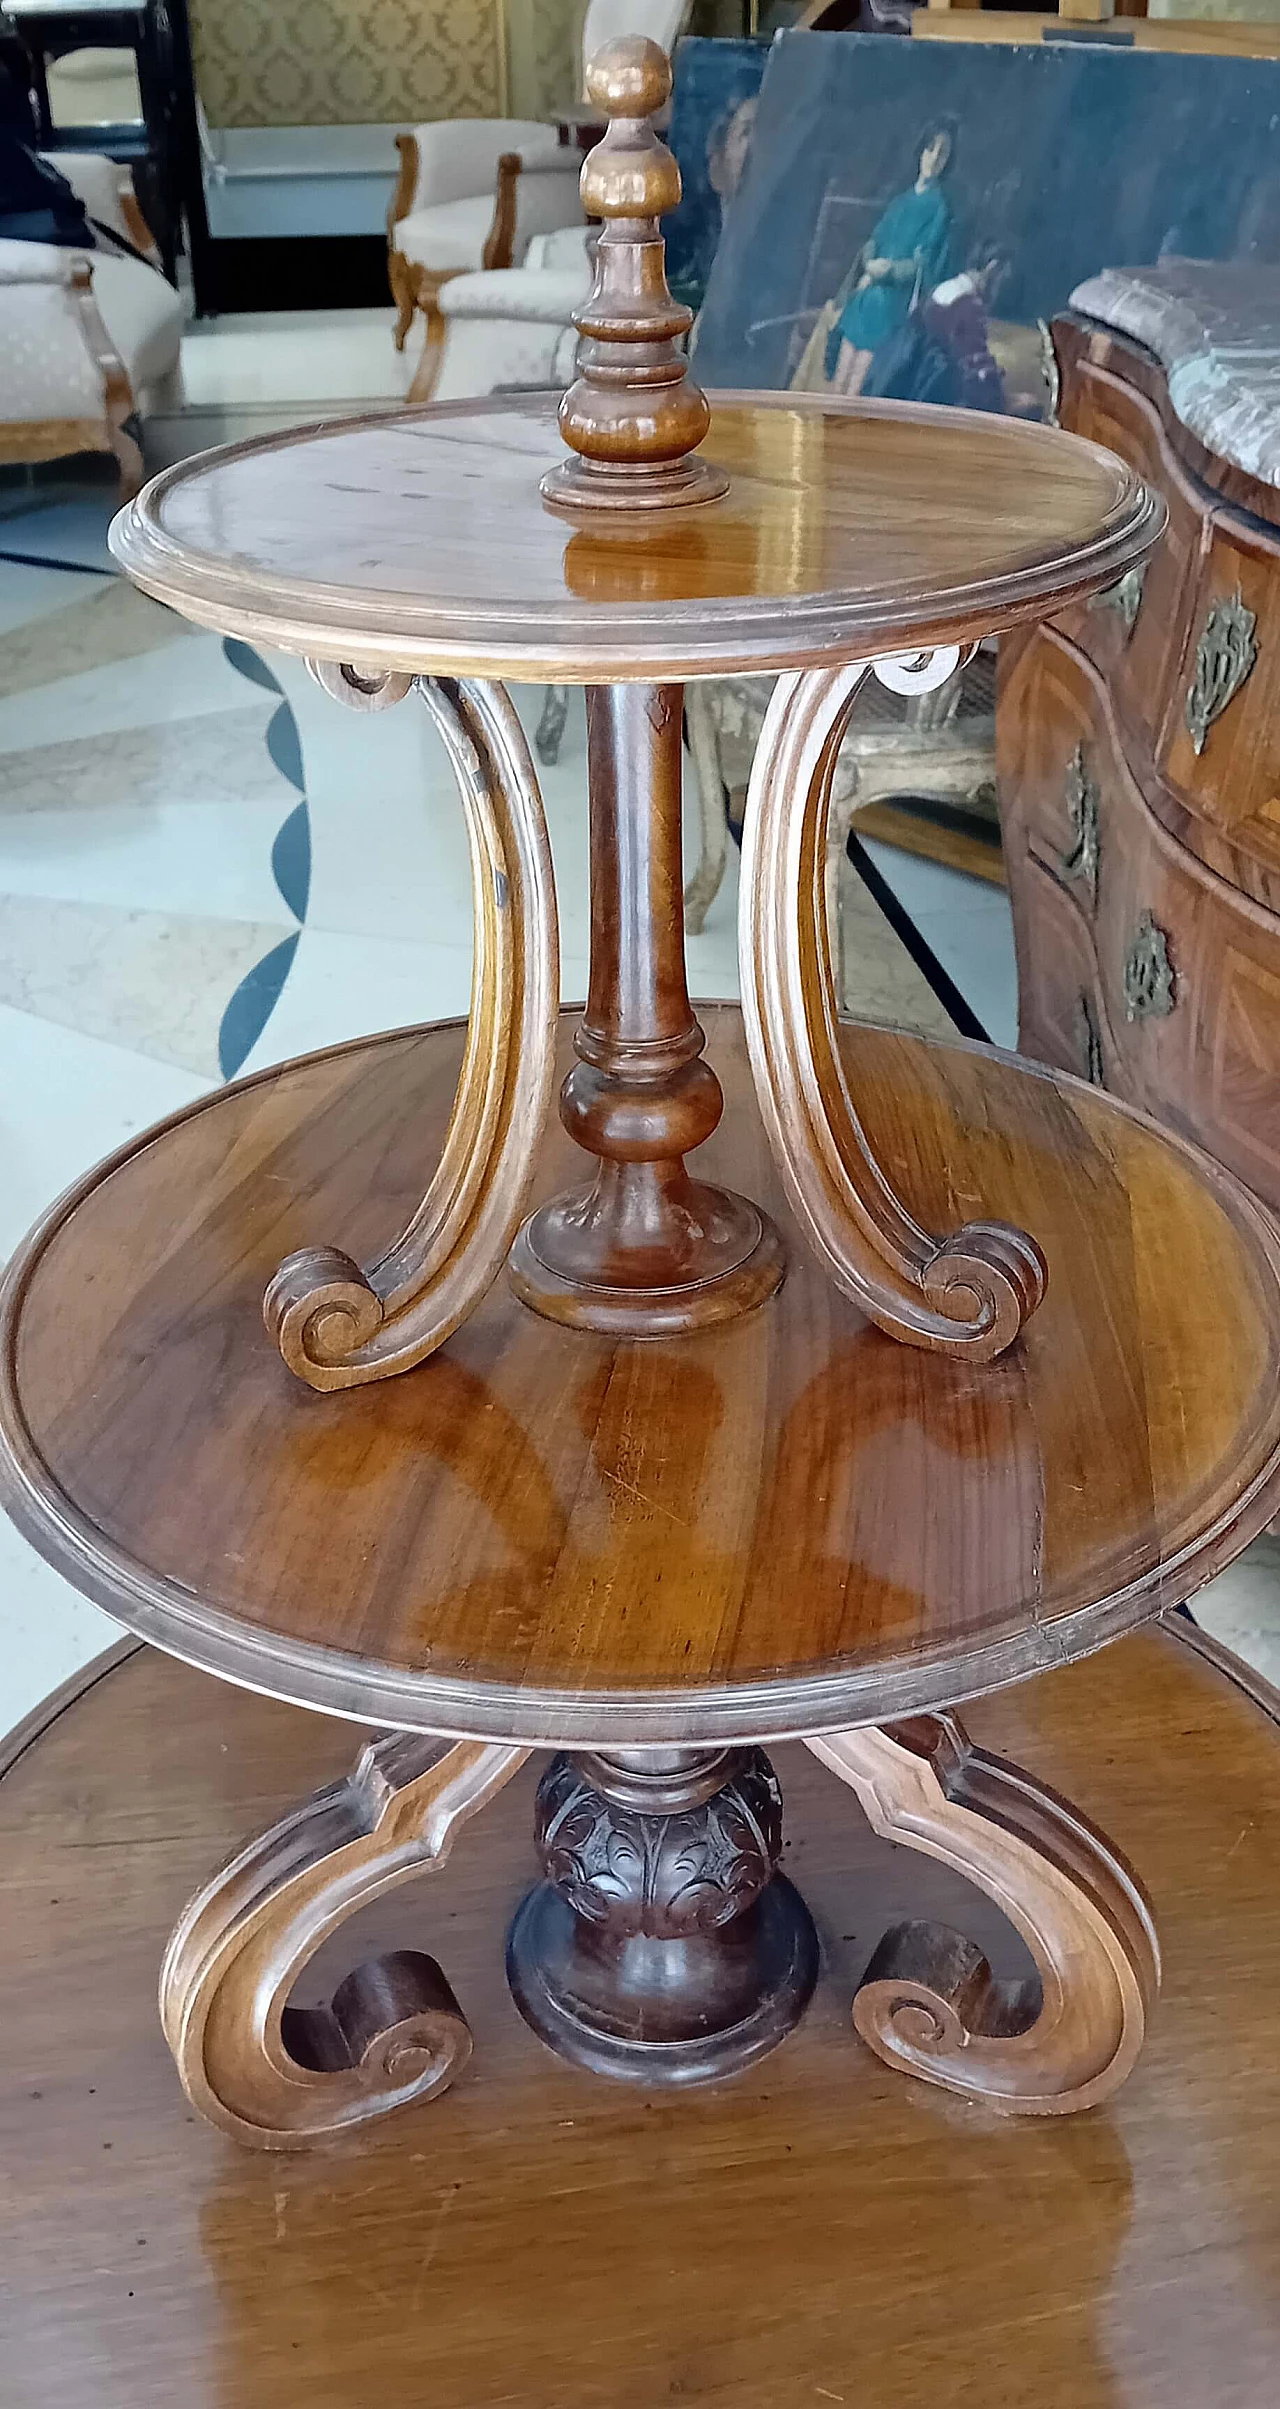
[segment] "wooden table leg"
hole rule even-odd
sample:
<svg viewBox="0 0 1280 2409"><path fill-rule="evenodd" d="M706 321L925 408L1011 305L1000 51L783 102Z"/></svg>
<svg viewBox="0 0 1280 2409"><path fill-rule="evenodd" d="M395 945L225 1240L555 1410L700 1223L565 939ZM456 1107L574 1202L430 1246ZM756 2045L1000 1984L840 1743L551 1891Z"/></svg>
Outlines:
<svg viewBox="0 0 1280 2409"><path fill-rule="evenodd" d="M398 1951L366 1962L346 1978L325 2008L299 2009L288 2003L299 1976L324 1940L381 1893L445 1861L456 1829L496 1795L530 1753L521 1746L464 1741L453 1745L411 1734L391 1734L363 1750L352 1776L317 1793L245 1849L190 1902L171 1938L161 1974L160 2007L165 2032L191 2105L242 2142L265 2150L301 2147L446 2089L471 2055L471 2031L437 1962L420 1952Z"/></svg>
<svg viewBox="0 0 1280 2409"><path fill-rule="evenodd" d="M395 675L365 680L349 669L312 663L322 686L355 708L380 709L400 700L415 683L435 719L457 775L470 844L474 902L474 962L468 1038L455 1104L439 1164L417 1211L394 1245L366 1270L332 1243L308 1247L288 1257L267 1287L263 1316L290 1370L319 1391L350 1387L412 1368L437 1349L475 1308L502 1270L523 1212L529 1178L551 1101L559 994L558 936L552 859L536 775L515 709L501 686Z"/></svg>
<svg viewBox="0 0 1280 2409"><path fill-rule="evenodd" d="M811 1751L853 1789L876 1833L954 1867L993 1899L1026 1942L1037 1972L1028 1984L999 1981L974 1943L938 1923L912 1922L896 1927L879 1943L852 2004L855 2029L884 2062L1008 2114L1061 2114L1098 2105L1123 2083L1137 2058L1160 1981L1159 1948L1150 1906L1136 1878L1107 1840L1075 1809L1020 1768L974 1747L953 1715L809 1739Z"/></svg>
<svg viewBox="0 0 1280 2409"><path fill-rule="evenodd" d="M961 656L954 646L912 662L858 662L839 669L786 674L778 679L759 740L749 785L744 833L739 945L744 1023L761 1114L795 1215L829 1274L882 1328L901 1340L982 1363L1007 1349L1043 1296L1048 1271L1035 1239L1006 1223L976 1221L943 1238L924 1231L891 1187L871 1151L843 1074L835 1031L837 1013L825 897L825 832L833 772L854 695L869 667L897 691L926 690L952 674Z"/></svg>

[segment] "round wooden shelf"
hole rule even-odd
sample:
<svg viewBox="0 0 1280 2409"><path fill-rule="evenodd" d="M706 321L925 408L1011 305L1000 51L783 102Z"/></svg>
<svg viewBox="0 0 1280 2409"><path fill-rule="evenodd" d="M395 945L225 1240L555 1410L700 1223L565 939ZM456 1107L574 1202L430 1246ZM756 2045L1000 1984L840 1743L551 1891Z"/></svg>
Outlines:
<svg viewBox="0 0 1280 2409"><path fill-rule="evenodd" d="M135 582L194 621L313 657L372 669L593 682L802 666L978 638L1106 588L1146 554L1159 531L1164 507L1113 454L1057 429L968 412L768 395L717 395L703 456L729 474L729 493L711 504L644 514L585 512L577 524L542 501L538 479L566 457L551 396L496 397L247 441L164 471L115 521L111 547Z"/></svg>
<svg viewBox="0 0 1280 2409"><path fill-rule="evenodd" d="M0 2203L7 2409L180 2402L191 2409L342 2409L377 2400L548 2409L595 2400L633 2409L675 2398L746 2409L856 2401L924 2409L982 2399L1056 2409L1264 2409L1280 2355L1280 2230L1273 2199L1280 2070L1273 2034L1280 1952L1273 1883L1280 1850L1280 1746L1271 1712L1170 1631L1153 1630L975 1709L976 1737L1030 1762L1105 1822L1148 1876L1165 1936L1166 1986L1138 2070L1106 2108L1081 2118L1010 2125L891 2073L850 2032L849 2000L883 1925L904 1913L966 1922L1013 1972L1009 1931L961 1881L873 1840L850 1797L801 1750L780 1752L791 1842L785 1862L816 1912L825 1962L807 2022L766 2064L703 2092L639 2092L589 2078L546 2053L517 2015L502 1980L503 1925L535 1871L529 1828L534 1765L471 1827L454 1860L362 1921L364 1941L440 1945L476 2039L472 2062L447 2095L308 2156L262 2160L204 2126L186 2106L154 2015L155 1964L185 1895L255 1827L346 1767L351 1737L322 1719L216 1684L146 1649L97 1680L34 1735L0 1781L0 1967L7 2181ZM313 1961L314 1996L333 1979Z"/></svg>
<svg viewBox="0 0 1280 2409"><path fill-rule="evenodd" d="M779 1296L729 1329L641 1344L547 1326L499 1282L439 1356L402 1378L319 1396L289 1374L262 1325L263 1286L289 1249L333 1243L365 1259L400 1228L436 1158L464 1043L454 1024L359 1041L216 1093L132 1144L57 1207L12 1268L5 1291L2 1408L6 1501L38 1548L119 1620L208 1670L319 1708L405 1729L596 1744L765 1737L871 1723L964 1698L1090 1650L1192 1591L1275 1512L1280 1451L1280 1243L1267 1213L1189 1147L1082 1085L984 1050L847 1027L843 1066L878 1162L926 1227L999 1216L1033 1230L1049 1260L1048 1296L1009 1355L981 1368L900 1345L876 1332L815 1264L786 1213L753 1100L736 1006L704 1014L727 1112L697 1167L764 1204L782 1227L790 1268ZM534 1197L566 1186L577 1150L554 1123L541 1143Z"/></svg>

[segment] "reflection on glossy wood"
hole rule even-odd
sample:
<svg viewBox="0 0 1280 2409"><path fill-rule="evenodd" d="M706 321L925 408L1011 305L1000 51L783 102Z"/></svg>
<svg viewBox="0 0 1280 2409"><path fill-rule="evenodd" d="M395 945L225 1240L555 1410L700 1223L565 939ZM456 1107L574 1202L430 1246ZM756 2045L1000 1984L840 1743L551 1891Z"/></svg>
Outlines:
<svg viewBox="0 0 1280 2409"><path fill-rule="evenodd" d="M879 402L834 404L791 395L714 396L706 453L730 478L730 492L710 508L596 514L576 527L541 500L538 478L565 457L552 397L495 397L253 441L162 473L112 527L115 554L137 583L195 621L306 655L416 671L564 682L673 679L717 670L786 667L981 636L1110 585L1151 548L1163 511L1139 480L1098 447L1041 425Z"/></svg>
<svg viewBox="0 0 1280 2409"><path fill-rule="evenodd" d="M775 1300L722 1331L637 1345L553 1327L525 1312L501 1280L431 1364L402 1378L319 1399L288 1377L260 1324L260 1288L284 1253L321 1236L368 1260L403 1226L441 1141L465 1040L456 1027L365 1040L204 1098L61 1205L6 1282L0 1400L7 1445L6 1499L37 1546L119 1618L210 1667L376 1723L583 1744L758 1737L885 1720L955 1700L1102 1642L1216 1571L1273 1512L1280 1431L1280 1256L1271 1219L1222 1174L1102 1096L987 1052L845 1026L840 1058L872 1150L923 1227L1002 1218L1037 1230L1051 1269L1046 1298L1013 1351L979 1368L886 1341L813 1262L790 1221L752 1104L738 1011L710 1006L703 1014L727 1112L695 1161L707 1180L759 1195L786 1233L791 1270ZM568 1186L576 1150L553 1119L534 1178L535 1199ZM573 1059L566 1015L559 1067Z"/></svg>
<svg viewBox="0 0 1280 2409"><path fill-rule="evenodd" d="M519 720L505 692L465 682L422 681L421 690L450 755L466 817L473 891L472 999L466 1050L438 1168L404 1231L367 1272L339 1247L310 1245L290 1255L273 1274L264 1295L264 1321L291 1370L317 1390L349 1387L405 1370L431 1355L474 1308L503 1268L521 1216L531 1167L551 1096L559 983L556 902L550 848L536 777Z"/></svg>
<svg viewBox="0 0 1280 2409"><path fill-rule="evenodd" d="M1172 1637L1154 1631L971 1710L974 1736L1085 1803L1147 1874L1166 1938L1166 1987L1137 2072L1107 2108L1081 2118L1001 2122L894 2075L851 2039L847 2006L882 1930L906 1916L966 1926L1006 1979L1030 1968L999 1917L937 1862L878 1843L839 1786L801 1750L779 1751L790 1843L785 1861L823 1931L825 1966L806 2023L764 2066L690 2097L593 2081L545 2053L510 2005L495 1936L536 1870L529 1835L532 1765L469 1828L451 1863L372 1910L358 1942L370 1955L406 1936L438 1944L476 2040L472 2063L436 2102L306 2156L260 2160L199 2123L184 2102L154 2020L154 1971L168 1926L209 1867L350 1761L350 1732L195 1675L148 1650L91 1689L0 1780L0 1980L6 2172L0 2203L7 2409L82 2409L105 2400L213 2409L336 2409L383 2399L551 2409L586 2395L628 2409L681 2394L744 2409L857 2398L902 2409L1034 2401L1039 2409L1265 2409L1280 2356L1280 2237L1273 2192L1280 2081L1273 2017L1280 1976L1274 1869L1280 1856L1280 1731L1241 1690ZM349 1957L313 1967L300 2005L326 1995Z"/></svg>
<svg viewBox="0 0 1280 2409"><path fill-rule="evenodd" d="M853 2002L856 2030L886 2062L1006 2114L1066 2114L1098 2105L1122 2085L1136 2062L1160 1979L1159 1947L1149 1902L1132 1872L1086 1818L1024 1770L975 1748L955 1717L948 1716L810 1739L814 1754L852 1788L877 1834L953 1866L992 1897L1028 1945L1035 1972L1030 1982L995 1979L982 1951L958 1932L928 1921L903 1924L884 1935Z"/></svg>

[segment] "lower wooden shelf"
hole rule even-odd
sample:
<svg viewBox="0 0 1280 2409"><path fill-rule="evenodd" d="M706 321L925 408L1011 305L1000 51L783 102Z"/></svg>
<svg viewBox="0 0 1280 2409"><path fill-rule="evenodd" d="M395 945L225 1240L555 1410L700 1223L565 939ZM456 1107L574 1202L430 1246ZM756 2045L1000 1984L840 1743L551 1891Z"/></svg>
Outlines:
<svg viewBox="0 0 1280 2409"><path fill-rule="evenodd" d="M1280 2227L1273 2208L1280 2086L1273 2008L1280 1968L1273 1874L1280 1848L1280 1708L1179 1623L970 1708L979 1741L1023 1760L1103 1822L1148 1878L1165 1940L1165 1989L1135 2075L1106 2108L1072 2120L1007 2124L889 2072L854 2040L848 2002L884 1924L904 1914L962 1919L1006 1972L1021 1963L1010 1930L965 1884L874 1839L842 1790L798 1747L777 1751L788 1802L786 1869L813 1909L824 1957L810 2016L780 2051L752 2071L694 2094L659 2094L595 2080L551 2057L519 2019L503 1981L501 1935L534 1870L529 1813L540 1757L514 1779L424 1894L427 1945L439 1943L476 2040L473 2060L444 2097L300 2159L261 2159L206 2129L185 2105L154 2014L155 1965L185 1895L247 1834L349 1763L351 1731L133 1649L26 1732L0 1783L0 1990L6 2035L0 2257L5 2289L5 2409L180 2401L186 2409L343 2409L379 2398L493 2409L640 2408L674 2397L745 2409L834 2400L902 2406L1030 2400L1052 2409L1265 2409L1280 2348ZM413 1889L372 1913L364 1939L406 1939ZM308 1971L319 1997L334 1981L322 1954Z"/></svg>

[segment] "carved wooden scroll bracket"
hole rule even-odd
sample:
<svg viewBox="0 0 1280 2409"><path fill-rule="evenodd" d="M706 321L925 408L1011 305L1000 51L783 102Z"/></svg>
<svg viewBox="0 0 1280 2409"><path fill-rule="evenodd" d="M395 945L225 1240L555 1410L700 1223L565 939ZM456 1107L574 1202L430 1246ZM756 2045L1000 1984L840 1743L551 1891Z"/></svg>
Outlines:
<svg viewBox="0 0 1280 2409"><path fill-rule="evenodd" d="M323 1941L376 1897L447 1858L455 1830L489 1801L520 1767L529 1751L516 1745L464 1742L452 1745L410 1734L392 1734L365 1748L351 1776L319 1792L254 1841L191 1901L172 1936L161 1973L160 2008L165 2033L192 2106L241 2142L266 2149L298 2148L444 2090L471 2056L471 2032L438 1964L423 1953L399 1951L373 1959L346 1978L326 2007L290 2007L289 1994Z"/></svg>
<svg viewBox="0 0 1280 2409"><path fill-rule="evenodd" d="M1149 1904L1129 1867L1080 1813L1021 1769L975 1747L950 1715L809 1739L814 1754L852 1788L877 1834L950 1865L988 1894L1025 1940L1037 1972L1032 1982L999 1981L974 1943L936 1923L912 1922L891 1930L877 1949L853 2003L858 2034L886 2063L1008 2114L1061 2114L1096 2106L1120 2086L1137 2058L1160 1981L1159 1947Z"/></svg>
<svg viewBox="0 0 1280 2409"><path fill-rule="evenodd" d="M833 770L855 691L870 667L894 692L926 692L953 674L961 655L954 646L925 654L780 676L761 733L747 797L739 948L744 1025L761 1112L795 1215L829 1274L881 1327L900 1340L974 1361L988 1361L1007 1349L1044 1295L1048 1269L1034 1237L1005 1223L977 1221L942 1239L923 1230L893 1191L870 1150L842 1070L824 891L825 832Z"/></svg>
<svg viewBox="0 0 1280 2409"><path fill-rule="evenodd" d="M345 1388L409 1369L437 1349L479 1303L502 1269L522 1216L529 1175L551 1100L559 993L558 933L552 860L536 775L515 710L501 686L390 673L368 676L353 667L311 663L320 685L358 710L387 709L416 685L442 736L456 776L467 824L474 898L474 961L469 1026L459 1085L439 1165L418 1209L394 1245L366 1270L335 1245L311 1246L288 1257L266 1287L265 1322L290 1369L317 1390Z"/></svg>

